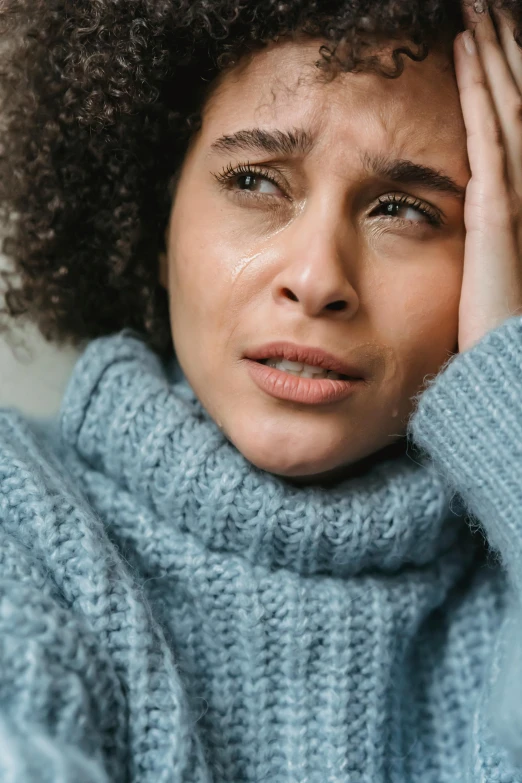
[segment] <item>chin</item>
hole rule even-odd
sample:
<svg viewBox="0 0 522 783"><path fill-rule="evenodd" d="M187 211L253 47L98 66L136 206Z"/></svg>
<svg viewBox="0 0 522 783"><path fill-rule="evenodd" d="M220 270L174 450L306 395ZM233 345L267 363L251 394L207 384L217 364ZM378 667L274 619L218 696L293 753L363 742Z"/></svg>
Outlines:
<svg viewBox="0 0 522 783"><path fill-rule="evenodd" d="M339 422L327 423L324 419L312 422L297 419L291 422L275 417L238 416L235 420L227 422L223 430L225 435L246 460L259 469L300 484L311 483L330 483L363 474L377 462L403 455L407 450L407 439L405 435L383 441L372 442L367 436L361 442L356 439L353 434L339 427Z"/></svg>
<svg viewBox="0 0 522 783"><path fill-rule="evenodd" d="M260 439L259 433L242 432L241 434L233 433L226 435L229 439L247 460L261 470L288 478L302 478L322 475L338 469L339 467L350 463L350 456L345 453L339 454L339 444L325 443L318 443L316 438L309 437L305 438L302 433L297 437L293 437L288 433L282 437L281 433L272 438L265 431Z"/></svg>

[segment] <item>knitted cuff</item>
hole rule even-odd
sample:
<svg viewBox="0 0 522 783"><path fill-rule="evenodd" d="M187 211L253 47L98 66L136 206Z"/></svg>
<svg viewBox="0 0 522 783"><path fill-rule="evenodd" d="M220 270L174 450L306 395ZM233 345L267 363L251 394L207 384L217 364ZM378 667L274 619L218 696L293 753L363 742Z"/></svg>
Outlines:
<svg viewBox="0 0 522 783"><path fill-rule="evenodd" d="M442 476L461 496L468 510L482 525L489 541L517 571L522 590L522 316L509 318L466 351L451 357L442 370L416 398L416 409L408 424L408 436L424 451Z"/></svg>

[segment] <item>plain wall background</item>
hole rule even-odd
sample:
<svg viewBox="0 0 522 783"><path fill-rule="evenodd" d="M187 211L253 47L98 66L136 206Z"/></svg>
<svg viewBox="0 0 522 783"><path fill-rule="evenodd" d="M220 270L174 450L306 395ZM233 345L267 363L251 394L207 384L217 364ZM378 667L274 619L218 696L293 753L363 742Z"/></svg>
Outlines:
<svg viewBox="0 0 522 783"><path fill-rule="evenodd" d="M0 335L0 407L14 407L29 415L42 416L52 415L57 413L70 373L81 351L70 348L59 348L46 342L35 327L29 324L17 325L16 319L13 323L13 337L10 343L4 335ZM8 262L0 254L0 266L5 268ZM3 299L0 293L0 302L3 307Z"/></svg>

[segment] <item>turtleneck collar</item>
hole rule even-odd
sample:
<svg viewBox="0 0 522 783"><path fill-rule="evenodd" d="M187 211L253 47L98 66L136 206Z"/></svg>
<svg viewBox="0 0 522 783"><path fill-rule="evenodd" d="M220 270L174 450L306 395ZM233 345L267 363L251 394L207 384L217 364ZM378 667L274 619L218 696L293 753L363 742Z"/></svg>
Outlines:
<svg viewBox="0 0 522 783"><path fill-rule="evenodd" d="M318 573L344 577L372 569L392 573L404 565L425 565L452 547L468 528L462 521L462 509L456 509L453 494L430 464L418 461L405 452L369 465L365 470L328 487L312 484L300 486L254 467L228 440L202 406L174 358L164 363L134 330L126 328L117 333L91 341L77 360L65 391L58 418L62 438L92 468L103 473L153 509L162 522L194 536L211 549L240 554L252 562L274 568L283 567L308 575Z"/></svg>

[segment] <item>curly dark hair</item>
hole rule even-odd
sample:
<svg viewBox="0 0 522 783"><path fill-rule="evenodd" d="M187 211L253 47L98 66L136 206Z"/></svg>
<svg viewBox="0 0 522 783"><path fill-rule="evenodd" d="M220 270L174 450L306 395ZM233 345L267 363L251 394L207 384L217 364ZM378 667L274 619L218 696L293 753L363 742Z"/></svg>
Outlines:
<svg viewBox="0 0 522 783"><path fill-rule="evenodd" d="M317 64L330 77L337 71L375 71L390 79L400 76L404 66L403 55L422 61L434 46L446 45L449 53L456 34L465 28L459 0L90 0L3 0L0 18L0 222L4 223L4 251L12 263L1 275L5 288L2 333L13 318L25 315L49 342L77 344L128 326L142 333L152 348L165 357L173 351L167 293L158 280L159 264L175 181L192 135L201 125L200 113L216 79L245 55L295 32L325 40ZM498 0L515 22L517 43L522 46L522 0ZM393 50L393 68L386 67L371 50L372 44L382 40L402 43Z"/></svg>

